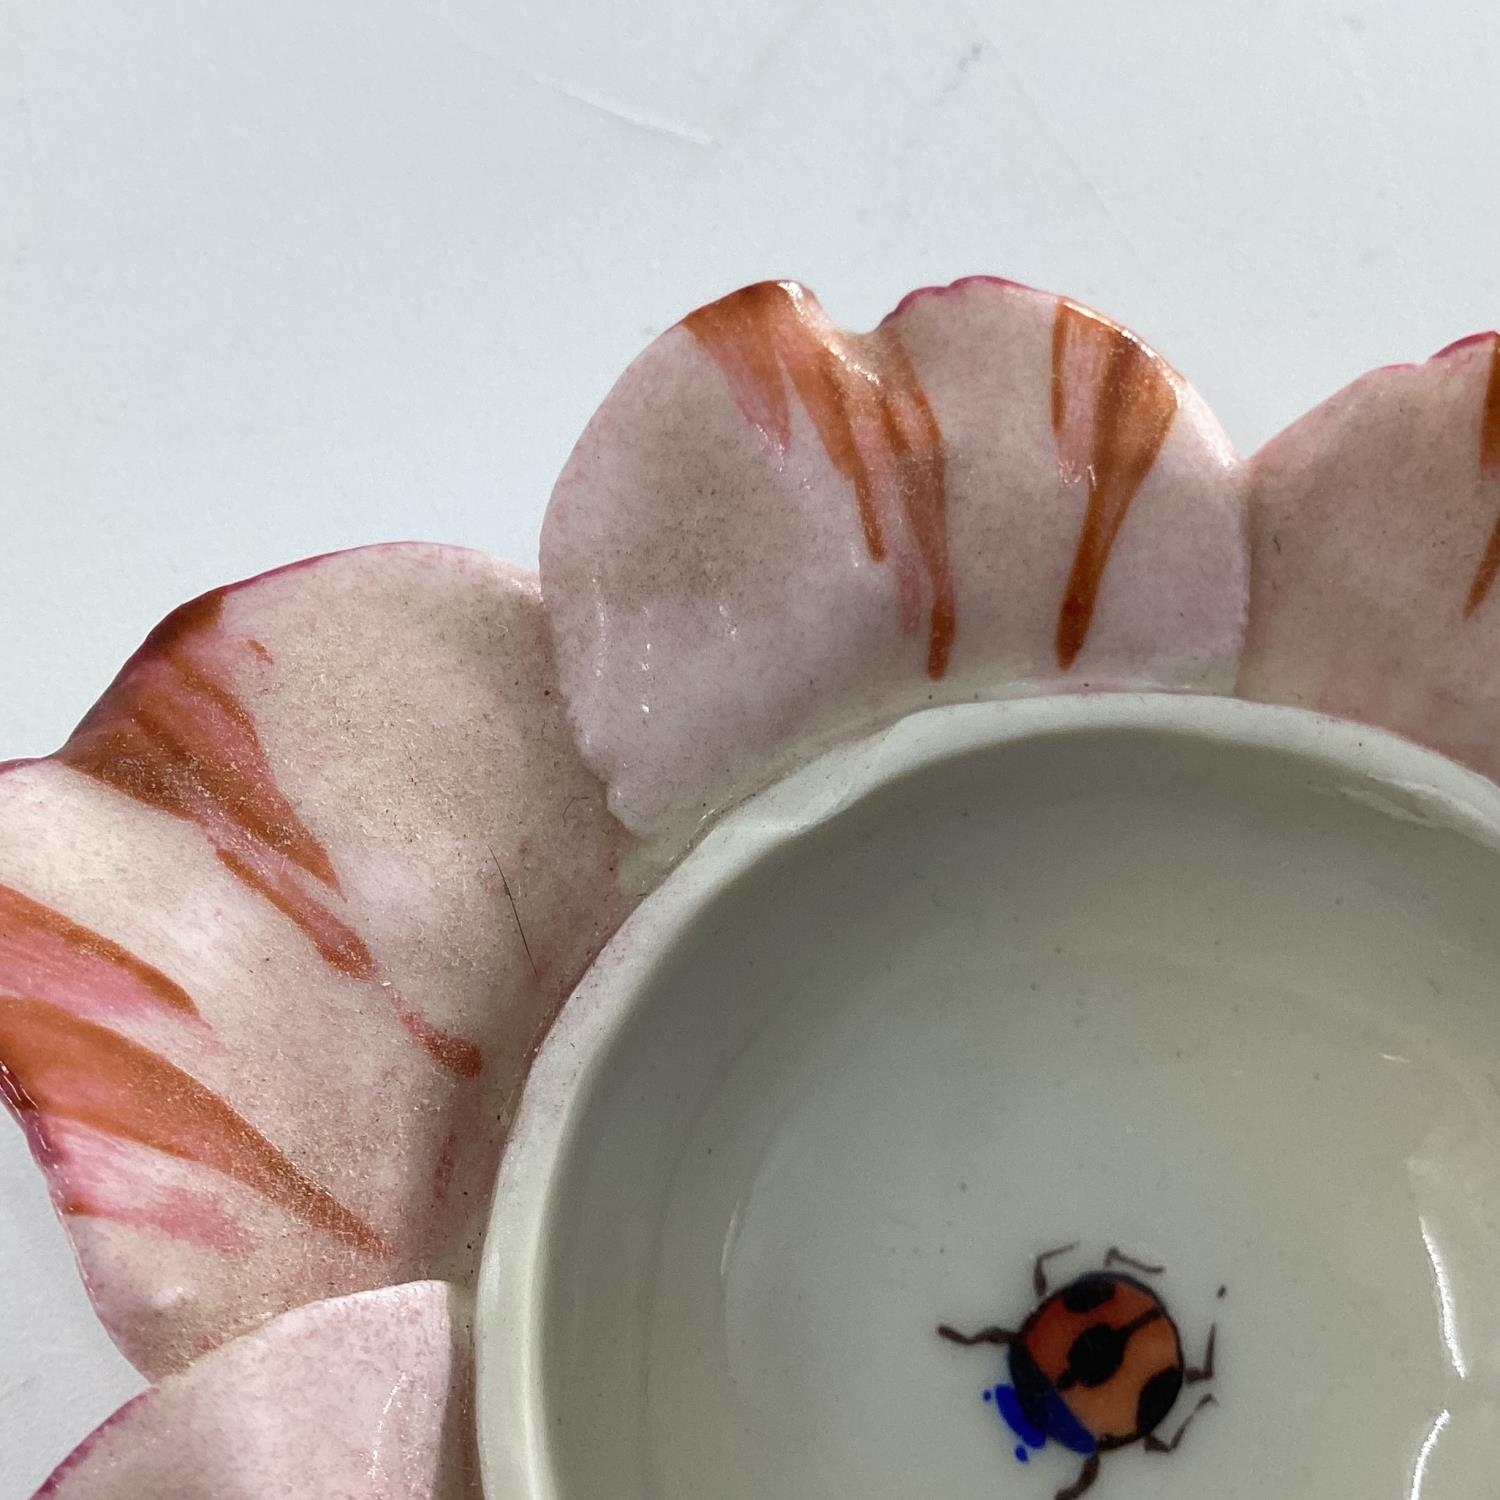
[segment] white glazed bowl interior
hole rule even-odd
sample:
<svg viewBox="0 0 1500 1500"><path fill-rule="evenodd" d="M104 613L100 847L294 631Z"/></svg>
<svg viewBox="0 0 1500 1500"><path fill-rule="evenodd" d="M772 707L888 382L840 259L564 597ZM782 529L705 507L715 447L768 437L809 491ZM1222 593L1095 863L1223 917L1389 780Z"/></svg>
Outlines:
<svg viewBox="0 0 1500 1500"><path fill-rule="evenodd" d="M1004 1376L1004 1354L941 1342L935 1325L1018 1324L1034 1304L1029 1267L1039 1251L1078 1240L1059 1277L1095 1267L1111 1244L1166 1267L1157 1281L1192 1359L1218 1322L1217 1398L1171 1457L1130 1448L1106 1455L1097 1496L1472 1500L1494 1490L1500 1434L1500 791L1439 757L1365 728L1221 699L1058 698L934 711L817 763L727 819L627 925L567 1008L537 1062L502 1174L479 1303L481 1441L488 1492L505 1500L1048 1500L1077 1474L1078 1460L1049 1448L1023 1467L981 1390Z"/></svg>

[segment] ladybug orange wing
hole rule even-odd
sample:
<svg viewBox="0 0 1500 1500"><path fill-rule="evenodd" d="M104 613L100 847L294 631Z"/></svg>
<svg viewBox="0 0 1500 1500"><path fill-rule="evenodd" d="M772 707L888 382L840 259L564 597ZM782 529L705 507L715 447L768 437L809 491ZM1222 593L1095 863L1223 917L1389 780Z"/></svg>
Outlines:
<svg viewBox="0 0 1500 1500"><path fill-rule="evenodd" d="M1107 1273L1092 1273L1067 1284L1042 1303L1022 1330L1022 1337L1032 1358L1051 1383L1058 1383L1069 1366L1069 1357L1076 1339L1091 1327L1102 1324L1115 1329L1138 1320L1161 1304L1149 1289L1126 1277Z"/></svg>
<svg viewBox="0 0 1500 1500"><path fill-rule="evenodd" d="M1182 1385L1182 1355L1177 1330L1164 1310L1154 1320L1136 1328L1128 1336L1118 1369L1099 1385L1076 1384L1059 1394L1079 1421L1103 1447L1123 1445L1145 1435L1165 1418Z"/></svg>

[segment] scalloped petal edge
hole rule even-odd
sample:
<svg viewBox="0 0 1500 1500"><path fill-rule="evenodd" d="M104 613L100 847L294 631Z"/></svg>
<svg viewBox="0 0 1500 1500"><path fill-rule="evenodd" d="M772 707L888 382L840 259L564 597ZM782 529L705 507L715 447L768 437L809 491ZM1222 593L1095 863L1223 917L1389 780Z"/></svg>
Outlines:
<svg viewBox="0 0 1500 1500"><path fill-rule="evenodd" d="M128 1402L79 1445L36 1492L36 1500L139 1500L139 1496L192 1495L208 1500L258 1500L270 1494L318 1499L357 1495L374 1500L476 1500L479 1492L472 1420L471 1332L467 1302L448 1285L430 1282L400 1285L298 1308L222 1346Z"/></svg>
<svg viewBox="0 0 1500 1500"><path fill-rule="evenodd" d="M1034 693L1115 689L1230 692L1238 665L1249 593L1243 467L1204 405L1170 366L1130 332L1071 301L991 278L911 295L869 335L840 331L796 283L754 285L687 316L627 369L590 424L562 474L544 522L540 569L561 679L584 758L609 787L612 810L631 831L675 858L715 814L818 751L931 704Z"/></svg>
<svg viewBox="0 0 1500 1500"><path fill-rule="evenodd" d="M0 1094L27 1131L105 1326L144 1374L159 1376L270 1316L309 1301L424 1276L469 1280L510 1113L535 1045L578 978L649 881L629 872L632 842L606 811L602 788L577 759L556 690L536 580L473 552L408 544L323 556L205 596L175 611L149 637L59 753L0 773Z"/></svg>

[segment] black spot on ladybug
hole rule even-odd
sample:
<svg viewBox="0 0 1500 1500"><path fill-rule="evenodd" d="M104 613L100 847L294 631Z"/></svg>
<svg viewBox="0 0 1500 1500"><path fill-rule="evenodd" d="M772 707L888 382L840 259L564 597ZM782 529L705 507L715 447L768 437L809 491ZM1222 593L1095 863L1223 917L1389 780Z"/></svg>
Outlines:
<svg viewBox="0 0 1500 1500"><path fill-rule="evenodd" d="M1127 1336L1123 1330L1101 1323L1088 1326L1074 1340L1068 1352L1068 1367L1057 1383L1058 1389L1063 1390L1079 1385L1096 1387L1104 1384L1117 1373L1123 1361Z"/></svg>
<svg viewBox="0 0 1500 1500"><path fill-rule="evenodd" d="M1183 1371L1179 1368L1169 1367L1161 1370L1148 1379L1142 1387L1137 1406L1137 1432L1143 1436L1153 1431L1166 1417L1179 1395L1183 1382Z"/></svg>
<svg viewBox="0 0 1500 1500"><path fill-rule="evenodd" d="M1080 1314L1090 1312L1110 1301L1115 1296L1115 1285L1112 1279L1104 1275L1087 1275L1079 1278L1063 1289L1060 1295L1064 1306L1071 1312Z"/></svg>

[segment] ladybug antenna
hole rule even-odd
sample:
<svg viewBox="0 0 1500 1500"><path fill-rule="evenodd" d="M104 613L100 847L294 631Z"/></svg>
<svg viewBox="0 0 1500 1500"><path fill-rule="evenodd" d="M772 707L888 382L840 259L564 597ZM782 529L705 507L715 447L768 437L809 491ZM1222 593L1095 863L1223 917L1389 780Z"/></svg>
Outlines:
<svg viewBox="0 0 1500 1500"><path fill-rule="evenodd" d="M1077 1249L1079 1242L1076 1241L1042 1253L1037 1256L1033 1265L1033 1289L1038 1298L1043 1297L1049 1288L1046 1270L1048 1262L1055 1258L1068 1254Z"/></svg>
<svg viewBox="0 0 1500 1500"><path fill-rule="evenodd" d="M1106 1267L1123 1266L1147 1275L1159 1275L1164 1273L1166 1266L1149 1264L1123 1253L1116 1246L1111 1246L1106 1254L1104 1263Z"/></svg>

